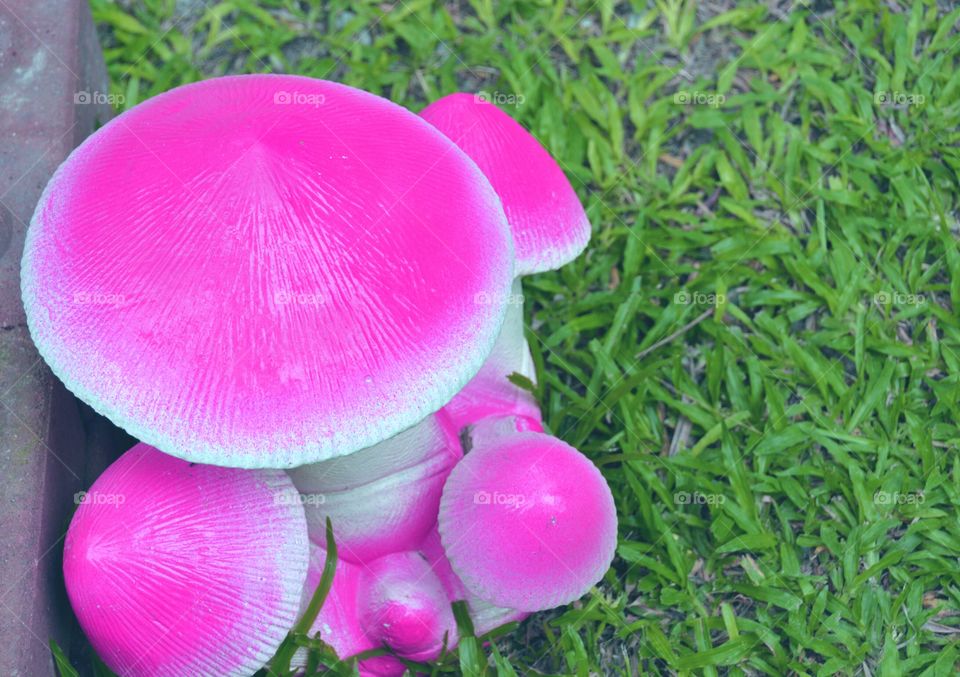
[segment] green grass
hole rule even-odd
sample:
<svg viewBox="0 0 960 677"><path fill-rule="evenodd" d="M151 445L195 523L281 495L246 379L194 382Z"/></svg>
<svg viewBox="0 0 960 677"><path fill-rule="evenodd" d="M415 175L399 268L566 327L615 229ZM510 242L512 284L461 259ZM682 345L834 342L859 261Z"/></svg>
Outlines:
<svg viewBox="0 0 960 677"><path fill-rule="evenodd" d="M584 451L601 467L615 494L621 524L618 557L600 587L569 608L536 615L490 645L474 641L438 662L435 673L504 674L950 675L960 669L960 432L960 357L958 211L960 156L960 9L947 13L932 2L751 3L637 2L533 0L456 2L297 2L293 0L113 3L93 1L115 94L128 106L183 82L233 72L287 72L334 79L380 94L415 110L450 91L485 91L523 100L505 109L541 139L563 166L586 206L595 230L589 251L561 271L525 279L530 342L538 364L542 405L550 430Z"/></svg>

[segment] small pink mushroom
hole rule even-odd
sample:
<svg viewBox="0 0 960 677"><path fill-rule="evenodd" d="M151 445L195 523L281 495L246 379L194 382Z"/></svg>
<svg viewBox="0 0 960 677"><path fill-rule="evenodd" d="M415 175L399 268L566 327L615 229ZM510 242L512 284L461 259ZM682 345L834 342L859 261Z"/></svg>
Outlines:
<svg viewBox="0 0 960 677"><path fill-rule="evenodd" d="M601 579L613 560L617 536L617 519L612 495L601 473L584 455L562 441L542 433L519 431L516 418L488 419L473 428L472 447L450 475L444 488L439 515L439 530L443 547L455 572L471 592L494 605L530 612L556 607L579 598Z"/></svg>
<svg viewBox="0 0 960 677"><path fill-rule="evenodd" d="M400 656L417 661L434 660L442 651L445 635L448 647L454 646L457 640L456 627L450 603L442 584L422 555L416 552L404 552L389 555L370 562L363 570L363 582L360 593L360 619L367 635L379 644L388 646Z"/></svg>
<svg viewBox="0 0 960 677"><path fill-rule="evenodd" d="M81 626L104 662L121 677L246 676L260 668L273 655L297 618L308 562L307 526L297 493L289 478L280 470L249 471L194 464L163 454L145 444L137 444L111 465L82 497L65 539L64 574L68 595Z"/></svg>
<svg viewBox="0 0 960 677"><path fill-rule="evenodd" d="M348 659L364 651L385 647L401 657L416 661L433 660L440 654L446 634L448 649L457 645L456 625L452 614L451 603L441 582L424 557L415 551L390 554L361 565L338 560L331 588L310 631L332 647L341 659ZM390 676L403 674L404 665L392 655L363 659L358 666L362 675ZM326 556L325 550L313 545L307 582L304 592L304 607L319 583ZM291 665L303 668L306 660L305 652L300 651Z"/></svg>
<svg viewBox="0 0 960 677"><path fill-rule="evenodd" d="M422 111L421 116L441 131L477 163L502 201L515 244L517 276L556 269L575 259L587 245L591 231L590 224L575 192L558 164L535 138L502 110L477 95L455 93L437 100ZM493 414L526 416L532 429L540 429L540 414L532 395L506 380L510 374L516 372L535 382L533 363L524 337L523 302L522 288L518 277L514 282L508 302L507 317L496 345L477 376L444 407L458 428ZM490 293L478 297L478 301L493 302Z"/></svg>
<svg viewBox="0 0 960 677"><path fill-rule="evenodd" d="M572 260L584 250L590 238L590 224L575 192L558 164L534 137L498 107L473 94L456 93L444 97L426 107L419 115L456 143L481 169L502 201L515 242L518 274L522 275L556 269Z"/></svg>

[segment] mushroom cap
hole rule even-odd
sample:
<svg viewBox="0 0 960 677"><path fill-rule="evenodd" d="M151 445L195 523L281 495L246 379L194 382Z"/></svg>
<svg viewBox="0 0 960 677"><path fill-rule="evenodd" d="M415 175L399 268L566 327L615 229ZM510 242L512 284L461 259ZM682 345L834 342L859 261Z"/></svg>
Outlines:
<svg viewBox="0 0 960 677"><path fill-rule="evenodd" d="M451 139L474 160L490 181L502 201L515 242L517 274L528 274L556 269L571 261L585 249L590 237L590 223L576 194L559 165L536 139L511 117L479 94L455 93L439 99L422 110L420 115Z"/></svg>
<svg viewBox="0 0 960 677"><path fill-rule="evenodd" d="M305 518L292 482L281 470L250 471L187 463L139 443L114 462L81 498L64 543L64 577L69 598L80 623L101 659L119 676L248 675L260 668L275 652L297 618L308 565L309 547Z"/></svg>
<svg viewBox="0 0 960 677"><path fill-rule="evenodd" d="M380 97L336 83L295 76L251 75L218 78L179 87L151 99L113 119L75 150L48 183L32 219L22 263L22 293L31 334L45 360L71 391L134 436L170 454L193 461L235 467L292 467L345 454L373 445L409 427L447 402L478 370L497 338L513 274L512 240L500 200L477 166L439 131L414 114Z"/></svg>
<svg viewBox="0 0 960 677"><path fill-rule="evenodd" d="M584 455L560 440L538 432L499 431L494 435L475 436L473 447L451 473L444 488L439 515L439 528L442 545L455 572L471 592L496 606L531 612L550 608L576 600L603 577L613 559L617 534L617 519L612 495L601 473Z"/></svg>

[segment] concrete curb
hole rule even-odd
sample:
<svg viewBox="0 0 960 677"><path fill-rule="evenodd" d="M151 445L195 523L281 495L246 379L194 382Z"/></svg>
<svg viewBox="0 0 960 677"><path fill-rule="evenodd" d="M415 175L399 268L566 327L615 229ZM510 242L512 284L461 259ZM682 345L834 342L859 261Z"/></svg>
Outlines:
<svg viewBox="0 0 960 677"><path fill-rule="evenodd" d="M10 677L56 675L47 642L53 637L66 649L78 633L62 585L61 564L62 540L74 506L73 493L87 487L125 441L107 422L79 404L48 371L29 338L19 292L19 268L26 228L44 185L55 169L78 143L113 114L106 101L107 75L87 3L50 0L0 1L0 281L0 541L0 674Z"/></svg>

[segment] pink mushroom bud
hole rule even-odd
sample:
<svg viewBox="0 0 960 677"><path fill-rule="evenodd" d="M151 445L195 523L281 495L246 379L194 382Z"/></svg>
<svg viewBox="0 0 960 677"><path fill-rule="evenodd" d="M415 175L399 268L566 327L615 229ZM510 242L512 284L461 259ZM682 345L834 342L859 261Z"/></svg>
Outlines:
<svg viewBox="0 0 960 677"><path fill-rule="evenodd" d="M531 612L566 604L580 597L602 578L612 562L616 545L617 521L613 497L601 473L584 455L562 441L542 433L520 431L514 418L484 421L473 429L472 447L448 477L443 493L439 515L439 531L444 549L455 572L471 592L494 605Z"/></svg>
<svg viewBox="0 0 960 677"><path fill-rule="evenodd" d="M308 562L308 540L305 520L297 492L282 470L251 471L192 464L162 453L145 444L137 444L111 465L82 497L65 539L64 574L68 596L80 623L101 659L119 676L247 676L261 667L272 656L297 618Z"/></svg>
<svg viewBox="0 0 960 677"><path fill-rule="evenodd" d="M325 520L331 517L341 558L357 563L368 562L389 553L415 549L427 532L435 525L443 485L452 467L462 456L460 442L444 413L429 416L416 426L372 447L348 455L294 469L289 474L302 494L311 538L314 543L325 544Z"/></svg>
<svg viewBox="0 0 960 677"><path fill-rule="evenodd" d="M310 632L330 645L341 659L348 659L364 651L385 647L402 657L418 661L435 659L441 651L445 634L450 648L456 645L456 627L449 600L442 584L423 556L415 552L392 553L365 564L357 564L341 560L337 563L331 588ZM404 664L392 656L379 656L359 661L360 674L383 676L403 674ZM313 546L304 597L304 607L319 583L327 554L320 546ZM302 668L306 663L306 653L300 650L291 665Z"/></svg>
<svg viewBox="0 0 960 677"><path fill-rule="evenodd" d="M437 100L422 111L421 116L450 138L477 163L501 199L515 243L518 276L559 268L576 258L586 246L590 236L590 224L576 194L559 165L535 138L503 111L480 96L457 92ZM497 344L478 374L445 408L458 428L492 414L525 416L536 429L541 419L532 395L506 380L511 373L518 373L535 383L533 363L524 336L522 288L518 277L507 300L507 318ZM493 302L490 293L478 297L480 301Z"/></svg>
<svg viewBox="0 0 960 677"><path fill-rule="evenodd" d="M368 637L381 645L386 645L402 657L418 661L429 661L438 657L446 641L448 647L456 644L456 626L450 603L442 584L422 555L414 551L391 554L373 561L363 568L359 602L361 623Z"/></svg>
<svg viewBox="0 0 960 677"><path fill-rule="evenodd" d="M415 114L380 97L336 83L288 75L247 75L212 79L172 89L114 118L77 148L48 183L30 226L22 264L22 293L32 338L54 372L79 397L139 439L187 460L237 467L295 467L364 449L407 429L441 407L476 374L499 334L513 273L513 244L500 200L478 167L443 134ZM492 303L476 304L477 294L490 294Z"/></svg>

